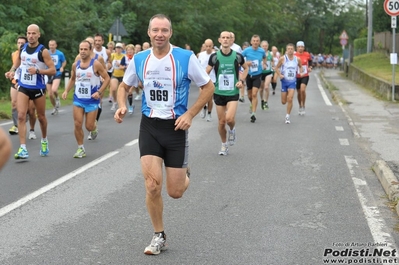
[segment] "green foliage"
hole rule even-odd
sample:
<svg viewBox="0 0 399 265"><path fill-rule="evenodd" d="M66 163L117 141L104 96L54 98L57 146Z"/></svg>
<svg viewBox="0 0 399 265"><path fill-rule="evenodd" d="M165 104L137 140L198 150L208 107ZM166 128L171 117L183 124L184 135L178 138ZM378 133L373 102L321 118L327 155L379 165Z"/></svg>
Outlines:
<svg viewBox="0 0 399 265"><path fill-rule="evenodd" d="M384 1L385 0L373 0L373 31L375 32L379 32L390 31L391 29L391 17L387 14L386 13L383 7Z"/></svg>
<svg viewBox="0 0 399 265"><path fill-rule="evenodd" d="M15 50L16 36L25 33L28 25L34 23L38 24L41 29L41 35L40 42L47 46L49 39L56 39L59 48L66 56L69 69L78 51L78 45L80 41L97 33L103 34L107 44L109 31L115 19L120 18L128 33L122 40L126 43L138 44L149 40L147 33L149 20L155 13L162 13L167 15L172 19L173 30L172 43L178 46L182 46L186 43L190 44L194 52L198 52L204 40L209 38L213 40L215 45L219 47L218 38L220 32L226 30L235 32L236 42L240 45L245 41L249 41L253 34L258 34L263 39L268 40L271 46L275 45L280 49L290 42L295 43L299 40L304 40L307 50L316 53L329 53L342 50L338 38L342 30L346 30L351 41L360 36L364 37L365 27L365 6L362 0L343 1L329 0L231 0L227 2L220 0L171 0L167 1L163 0L134 0L35 0L34 2L26 0L16 0L12 1L1 1L0 6L0 50L3 59L0 65L0 71L4 73L11 67L10 54ZM0 74L0 83L5 84L4 75ZM9 88L2 86L0 90L5 91ZM379 23L378 19L374 18L375 23Z"/></svg>
<svg viewBox="0 0 399 265"><path fill-rule="evenodd" d="M354 40L354 49L367 49L367 38L359 38Z"/></svg>

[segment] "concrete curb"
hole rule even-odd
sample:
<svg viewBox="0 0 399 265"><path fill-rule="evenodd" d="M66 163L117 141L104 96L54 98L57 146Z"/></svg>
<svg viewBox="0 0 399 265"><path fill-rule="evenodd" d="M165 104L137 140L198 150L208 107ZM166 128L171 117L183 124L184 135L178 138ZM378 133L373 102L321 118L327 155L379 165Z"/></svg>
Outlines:
<svg viewBox="0 0 399 265"><path fill-rule="evenodd" d="M399 201L399 183L397 178L392 170L387 163L383 160L378 160L374 162L372 168L380 182L384 190L390 201L397 202ZM334 98L337 102L342 104L341 101L342 101L335 91L331 91ZM326 84L327 88L331 88L331 84L327 81L323 74L320 75L324 83ZM399 202L395 207L396 214L399 216Z"/></svg>
<svg viewBox="0 0 399 265"><path fill-rule="evenodd" d="M381 160L377 160L373 165L372 169L373 169L386 193L390 201L398 201L399 199L399 184L398 180L393 172L389 166L385 161ZM396 207L396 211L399 216L399 203Z"/></svg>

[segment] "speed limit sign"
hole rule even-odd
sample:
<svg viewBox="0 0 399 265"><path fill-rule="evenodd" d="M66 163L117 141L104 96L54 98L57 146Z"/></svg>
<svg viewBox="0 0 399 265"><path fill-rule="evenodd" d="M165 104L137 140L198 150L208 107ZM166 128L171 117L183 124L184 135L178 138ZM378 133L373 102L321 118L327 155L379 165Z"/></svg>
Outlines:
<svg viewBox="0 0 399 265"><path fill-rule="evenodd" d="M385 0L384 3L384 9L387 14L391 16L398 16L399 14L399 0Z"/></svg>

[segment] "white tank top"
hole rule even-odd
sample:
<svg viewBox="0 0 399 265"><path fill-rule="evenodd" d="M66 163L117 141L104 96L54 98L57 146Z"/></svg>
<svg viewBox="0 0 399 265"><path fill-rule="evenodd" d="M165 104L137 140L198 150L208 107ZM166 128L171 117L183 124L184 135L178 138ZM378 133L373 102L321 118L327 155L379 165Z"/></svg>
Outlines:
<svg viewBox="0 0 399 265"><path fill-rule="evenodd" d="M290 81L292 81L296 80L296 75L298 68L298 63L297 58L295 55L291 61L286 54L285 56L284 54L285 60L286 61L282 64L281 69L281 74L284 75L284 79Z"/></svg>
<svg viewBox="0 0 399 265"><path fill-rule="evenodd" d="M103 57L105 64L107 64L108 60L107 49L103 46L102 45L102 50L100 51L96 51L98 50L94 49L94 53L98 55ZM110 68L112 69L107 70L107 71L112 73L113 69L113 67Z"/></svg>

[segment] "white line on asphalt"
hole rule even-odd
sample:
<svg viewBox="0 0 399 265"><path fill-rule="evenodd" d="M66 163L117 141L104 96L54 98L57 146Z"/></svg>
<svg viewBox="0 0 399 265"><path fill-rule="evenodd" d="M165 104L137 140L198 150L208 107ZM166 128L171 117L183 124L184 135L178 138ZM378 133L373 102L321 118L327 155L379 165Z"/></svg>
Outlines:
<svg viewBox="0 0 399 265"><path fill-rule="evenodd" d="M324 90L324 89L321 84L319 77L317 75L313 75L315 76L317 80L317 84L321 94L327 106L332 106L332 104Z"/></svg>
<svg viewBox="0 0 399 265"><path fill-rule="evenodd" d="M343 103L341 102L339 102L339 105L341 109L346 117L348 121L349 126L350 125L354 135L357 138L361 137L360 136L359 132L358 132L356 127L353 122L351 118L347 113L343 106Z"/></svg>
<svg viewBox="0 0 399 265"><path fill-rule="evenodd" d="M11 203L0 209L0 217L1 217L16 209L21 206L30 201L45 193L54 188L71 179L92 167L106 160L119 153L118 151L114 151L100 157L81 167L56 180L41 188L29 194L15 202Z"/></svg>
<svg viewBox="0 0 399 265"><path fill-rule="evenodd" d="M344 128L341 126L335 126L336 131L344 131Z"/></svg>
<svg viewBox="0 0 399 265"><path fill-rule="evenodd" d="M136 139L124 145L127 146L132 146L136 144L137 142L138 144L138 139Z"/></svg>
<svg viewBox="0 0 399 265"><path fill-rule="evenodd" d="M13 124L13 123L12 119L11 121L0 123L0 126L4 126L8 125ZM61 110L60 108L59 112L63 112L66 110ZM46 114L46 116L50 116L48 115Z"/></svg>
<svg viewBox="0 0 399 265"><path fill-rule="evenodd" d="M13 124L13 121L8 121L10 122L5 122L0 124L0 126L3 126Z"/></svg>
<svg viewBox="0 0 399 265"><path fill-rule="evenodd" d="M348 146L349 144L349 143L348 139L344 138L343 139L341 138L339 139L340 145L343 145Z"/></svg>
<svg viewBox="0 0 399 265"><path fill-rule="evenodd" d="M386 249L397 250L395 243L391 235L386 227L386 224L384 220L381 216L372 194L362 174L356 174L354 170L358 168L358 162L351 156L345 156L346 163L350 173L353 182L361 205L366 219L369 227L370 231L375 243L387 243Z"/></svg>

